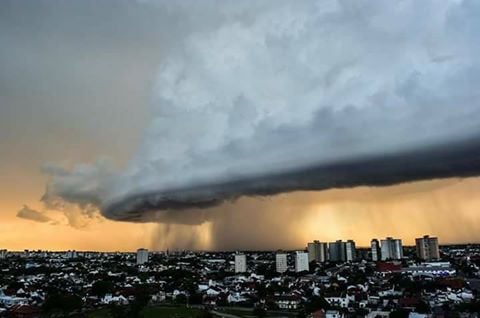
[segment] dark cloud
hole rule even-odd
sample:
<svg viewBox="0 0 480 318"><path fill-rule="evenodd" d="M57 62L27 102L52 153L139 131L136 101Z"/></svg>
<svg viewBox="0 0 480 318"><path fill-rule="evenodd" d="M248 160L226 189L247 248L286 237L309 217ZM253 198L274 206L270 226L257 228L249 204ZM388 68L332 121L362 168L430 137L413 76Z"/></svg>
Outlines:
<svg viewBox="0 0 480 318"><path fill-rule="evenodd" d="M37 222L44 223L50 222L53 220L52 219L43 213L39 211L32 209L25 205L24 205L22 209L17 212L17 217Z"/></svg>
<svg viewBox="0 0 480 318"><path fill-rule="evenodd" d="M320 4L316 1L289 2L267 1L260 5L248 6L226 1L215 7L216 1L201 6L201 16L189 5L180 5L162 1L148 4L188 21L185 27L173 28L171 40L175 45L159 60L160 66L152 91L150 106L150 121L145 129L141 144L126 167L119 172L101 162L46 170L49 181L43 200L47 206L56 206L62 201L77 205L88 212L98 208L106 218L127 221L148 221L166 217L157 212L211 207L244 196L264 196L300 190L319 190L360 186L380 186L425 179L471 176L480 174L480 109L478 84L480 80L479 46L480 25L472 12L480 13L480 7L469 1L406 1L394 5L380 1L332 1Z"/></svg>
<svg viewBox="0 0 480 318"><path fill-rule="evenodd" d="M345 188L361 186L386 186L400 183L440 178L461 177L468 177L480 174L480 136L465 141L430 147L420 150L397 154L386 154L380 156L296 170L274 175L268 175L242 180L233 180L225 183L213 184L207 184L192 188L169 192L159 193L144 193L135 197L127 197L122 200L104 208L103 214L118 220L126 220L149 221L149 213L161 210L171 210L212 207L226 201L231 201L243 196L267 196L286 192L308 190L323 190L333 188ZM152 219L158 221L179 220L171 214L158 214L152 213ZM190 214L187 220L179 223L195 222Z"/></svg>

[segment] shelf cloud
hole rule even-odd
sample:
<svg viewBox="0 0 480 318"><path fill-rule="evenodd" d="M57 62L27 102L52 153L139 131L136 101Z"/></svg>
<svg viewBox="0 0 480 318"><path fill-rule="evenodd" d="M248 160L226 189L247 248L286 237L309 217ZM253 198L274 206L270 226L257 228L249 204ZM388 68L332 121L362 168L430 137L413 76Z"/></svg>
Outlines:
<svg viewBox="0 0 480 318"><path fill-rule="evenodd" d="M405 1L392 3L381 1L270 1L250 6L233 2L222 2L219 9L204 7L202 17L190 20L190 32L183 31L178 40L181 44L162 59L151 97L150 118L141 143L125 169L118 171L105 160L66 168L50 165L43 169L50 179L43 200L47 206L54 207L64 202L77 205L89 212L98 208L106 218L125 221L152 221L158 211L210 207L245 196L263 196L300 190L316 190L362 186L381 186L411 181L480 175L480 41L480 5L474 1ZM189 6L159 2L170 10L189 13ZM211 27L196 28L206 21L218 21Z"/></svg>

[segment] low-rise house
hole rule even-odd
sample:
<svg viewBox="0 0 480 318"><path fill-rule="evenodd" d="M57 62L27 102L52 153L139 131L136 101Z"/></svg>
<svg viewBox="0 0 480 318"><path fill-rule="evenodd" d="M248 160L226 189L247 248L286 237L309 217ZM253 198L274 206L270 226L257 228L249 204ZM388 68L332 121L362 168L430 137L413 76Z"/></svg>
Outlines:
<svg viewBox="0 0 480 318"><path fill-rule="evenodd" d="M325 297L325 300L332 306L344 308L348 308L351 300L350 297L346 296L344 297L338 296L340 297Z"/></svg>
<svg viewBox="0 0 480 318"><path fill-rule="evenodd" d="M128 305L129 303L128 299L125 297L121 295L115 296L110 295L112 294L108 294L104 296L104 298L100 301L104 304L109 304L124 305Z"/></svg>
<svg viewBox="0 0 480 318"><path fill-rule="evenodd" d="M25 304L20 304L12 307L10 310L12 316L18 318L33 318L40 317L41 311L42 310L38 307Z"/></svg>
<svg viewBox="0 0 480 318"><path fill-rule="evenodd" d="M27 304L28 299L24 297L9 296L3 295L5 296L0 296L0 304L6 307L10 307L19 305L23 304Z"/></svg>
<svg viewBox="0 0 480 318"><path fill-rule="evenodd" d="M366 316L366 318L389 318L390 316L390 311L370 311Z"/></svg>
<svg viewBox="0 0 480 318"><path fill-rule="evenodd" d="M343 318L344 315L339 312L340 311L334 310L327 310L325 314L325 318Z"/></svg>
<svg viewBox="0 0 480 318"><path fill-rule="evenodd" d="M277 305L279 309L294 310L298 309L301 302L301 298L299 296L295 295L284 295L280 296L276 296L274 299L275 304Z"/></svg>

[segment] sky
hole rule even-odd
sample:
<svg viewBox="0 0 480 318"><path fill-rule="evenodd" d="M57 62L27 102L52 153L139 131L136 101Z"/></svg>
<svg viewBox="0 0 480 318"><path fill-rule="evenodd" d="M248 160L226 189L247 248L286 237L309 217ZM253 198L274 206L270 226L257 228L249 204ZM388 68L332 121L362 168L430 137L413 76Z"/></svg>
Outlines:
<svg viewBox="0 0 480 318"><path fill-rule="evenodd" d="M0 13L0 248L17 249L135 250L140 247L155 249L300 249L310 240L356 239L358 245L367 245L372 237L399 236L407 245L423 234L437 235L442 243L479 242L480 124L478 43L480 6L474 1L400 1L394 5L376 1L212 1L81 1L61 2L53 1L1 1Z"/></svg>

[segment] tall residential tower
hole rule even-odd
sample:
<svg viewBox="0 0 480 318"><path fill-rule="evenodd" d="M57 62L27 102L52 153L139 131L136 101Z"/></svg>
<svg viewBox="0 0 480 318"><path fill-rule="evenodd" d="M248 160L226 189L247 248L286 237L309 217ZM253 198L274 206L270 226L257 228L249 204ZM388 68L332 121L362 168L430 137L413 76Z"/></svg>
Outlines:
<svg viewBox="0 0 480 318"><path fill-rule="evenodd" d="M337 240L337 241L329 243L329 257L330 261L337 262L345 262L346 260L346 244L340 240Z"/></svg>
<svg viewBox="0 0 480 318"><path fill-rule="evenodd" d="M149 257L149 253L147 249L141 248L137 250L136 261L137 265L142 265L148 262Z"/></svg>
<svg viewBox="0 0 480 318"><path fill-rule="evenodd" d="M371 255L372 261L376 261L374 262L381 260L381 251L380 244L378 240L379 239L372 239L371 242Z"/></svg>
<svg viewBox="0 0 480 318"><path fill-rule="evenodd" d="M438 239L437 237L430 237L426 235L422 238L418 238L414 241L416 241L416 251L418 258L427 261L437 260L440 259Z"/></svg>
<svg viewBox="0 0 480 318"><path fill-rule="evenodd" d="M247 271L247 264L246 255L244 254L236 254L234 259L235 267L235 273L243 273Z"/></svg>
<svg viewBox="0 0 480 318"><path fill-rule="evenodd" d="M282 252L278 252L276 255L276 272L281 273L283 273L287 271L288 270L287 255L287 254Z"/></svg>
<svg viewBox="0 0 480 318"><path fill-rule="evenodd" d="M346 261L349 262L355 261L356 259L356 246L354 241L352 240L348 240L345 244Z"/></svg>
<svg viewBox="0 0 480 318"><path fill-rule="evenodd" d="M295 257L295 271L297 272L308 271L309 269L308 253L306 253L302 251L297 251Z"/></svg>
<svg viewBox="0 0 480 318"><path fill-rule="evenodd" d="M309 262L313 261L322 262L326 262L328 258L328 248L327 243L320 242L316 240L307 244L307 246L309 258Z"/></svg>
<svg viewBox="0 0 480 318"><path fill-rule="evenodd" d="M392 237L388 237L384 240L381 240L381 254L382 260L399 260L403 258L403 250L402 241L399 239L393 239Z"/></svg>

